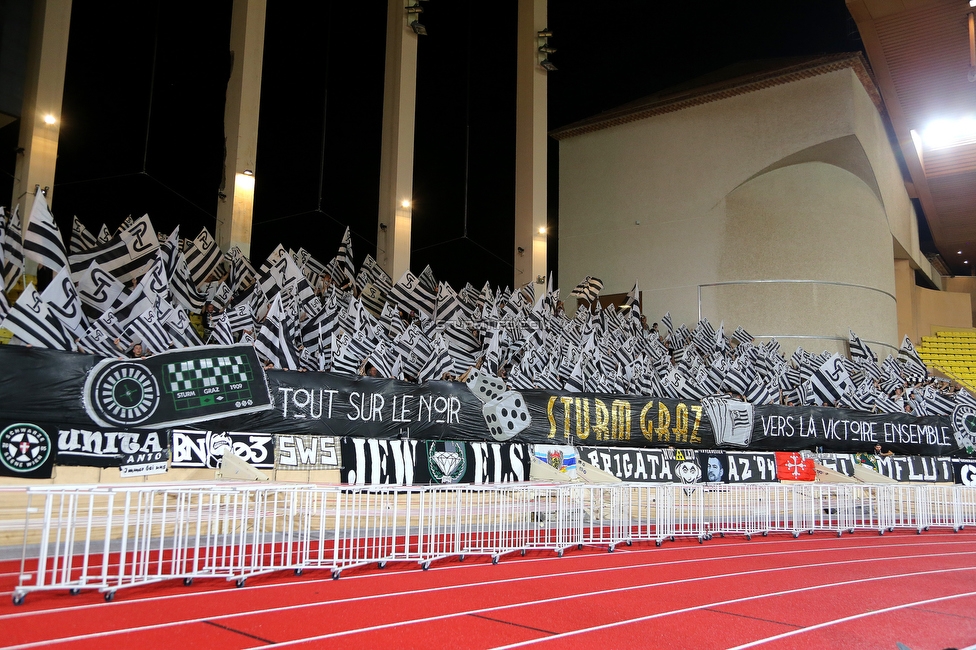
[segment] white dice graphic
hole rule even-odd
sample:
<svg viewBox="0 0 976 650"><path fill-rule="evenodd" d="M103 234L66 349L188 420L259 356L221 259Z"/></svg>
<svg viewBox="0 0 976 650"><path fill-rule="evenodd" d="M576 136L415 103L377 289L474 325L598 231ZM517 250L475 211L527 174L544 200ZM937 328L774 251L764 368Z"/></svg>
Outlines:
<svg viewBox="0 0 976 650"><path fill-rule="evenodd" d="M531 420L524 397L517 391L507 391L485 404L482 411L487 425L494 440L501 442L509 440L521 431L525 429L531 424Z"/></svg>
<svg viewBox="0 0 976 650"><path fill-rule="evenodd" d="M501 379L475 369L470 373L466 383L469 390L482 402L486 403L501 396L505 392L507 387Z"/></svg>

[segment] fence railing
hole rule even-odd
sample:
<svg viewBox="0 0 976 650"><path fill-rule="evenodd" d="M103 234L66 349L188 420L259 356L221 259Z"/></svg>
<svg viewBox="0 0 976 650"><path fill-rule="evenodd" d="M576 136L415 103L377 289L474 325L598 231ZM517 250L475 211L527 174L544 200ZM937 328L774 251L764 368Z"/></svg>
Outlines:
<svg viewBox="0 0 976 650"><path fill-rule="evenodd" d="M495 564L504 554L548 549L561 556L566 549L592 544L612 551L621 543L654 541L657 545L683 537L703 542L715 536L781 533L875 531L880 534L902 527L921 532L935 526L957 530L976 522L976 489L965 486L781 484L720 485L646 484L585 485L524 483L488 486L362 487L273 484L196 484L154 486L69 486L29 488L19 583L13 594L14 604L21 604L28 593L43 590L99 590L109 602L118 589L166 580L220 578L242 585L251 576L277 571L327 570L336 580L344 570L376 563L381 569L389 562L414 562L426 570L435 559L487 554Z"/></svg>

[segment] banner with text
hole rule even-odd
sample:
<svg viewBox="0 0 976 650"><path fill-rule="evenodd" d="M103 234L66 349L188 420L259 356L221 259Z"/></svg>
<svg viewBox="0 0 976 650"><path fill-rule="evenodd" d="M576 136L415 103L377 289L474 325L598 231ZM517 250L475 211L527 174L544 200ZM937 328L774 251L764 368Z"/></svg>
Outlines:
<svg viewBox="0 0 976 650"><path fill-rule="evenodd" d="M388 440L353 438L343 438L340 443L342 464L341 479L343 483L355 485L415 485L464 483L479 484L519 482L528 480L531 455L528 445L500 443L470 443L458 441Z"/></svg>

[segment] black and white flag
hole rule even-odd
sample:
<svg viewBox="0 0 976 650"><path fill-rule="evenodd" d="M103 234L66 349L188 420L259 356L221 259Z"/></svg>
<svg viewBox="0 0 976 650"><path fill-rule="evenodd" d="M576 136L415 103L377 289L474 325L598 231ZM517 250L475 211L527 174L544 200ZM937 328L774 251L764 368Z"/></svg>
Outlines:
<svg viewBox="0 0 976 650"><path fill-rule="evenodd" d="M809 380L810 396L818 405L832 405L840 400L845 393L854 390L855 386L845 368L839 355L835 353L817 369L811 376Z"/></svg>
<svg viewBox="0 0 976 650"><path fill-rule="evenodd" d="M191 280L198 287L204 283L217 269L223 260L223 255L212 236L204 227L194 240L192 245L186 252L185 257Z"/></svg>
<svg viewBox="0 0 976 650"><path fill-rule="evenodd" d="M57 318L65 329L75 337L82 336L89 325L83 313L80 299L66 267L62 267L42 293L41 297L52 315Z"/></svg>
<svg viewBox="0 0 976 650"><path fill-rule="evenodd" d="M0 324L0 328L8 329L23 343L39 347L68 351L77 349L70 335L64 329L57 318L50 313L47 306L32 284L29 284Z"/></svg>
<svg viewBox="0 0 976 650"><path fill-rule="evenodd" d="M24 255L22 241L22 225L19 213L19 205L13 211L6 226L2 243L4 254L4 260L2 270L2 274L5 287L10 288L15 284L22 273L24 268Z"/></svg>
<svg viewBox="0 0 976 650"><path fill-rule="evenodd" d="M56 273L67 265L67 256L61 234L52 214L48 208L43 192L38 191L35 197L29 218L27 230L24 239L24 253L26 257L35 261Z"/></svg>
<svg viewBox="0 0 976 650"><path fill-rule="evenodd" d="M72 279L77 283L80 277L90 266L93 261L97 262L102 268L124 284L142 276L153 264L159 244L156 234L148 215L144 215L127 228L122 230L108 242L69 257Z"/></svg>
<svg viewBox="0 0 976 650"><path fill-rule="evenodd" d="M69 249L70 254L79 253L94 247L98 243L96 238L81 222L77 216L73 216L72 233Z"/></svg>
<svg viewBox="0 0 976 650"><path fill-rule="evenodd" d="M852 330L849 330L849 347L851 359L856 362L866 362L877 363L877 355L865 344L861 340Z"/></svg>
<svg viewBox="0 0 976 650"><path fill-rule="evenodd" d="M155 308L151 306L131 322L128 329L129 340L133 342L141 342L145 350L157 354L164 352L170 348L170 338L159 318Z"/></svg>
<svg viewBox="0 0 976 650"><path fill-rule="evenodd" d="M419 314L421 313L429 317L433 314L436 301L435 293L427 290L422 286L418 278L408 270L401 277L388 294L387 301L398 305L401 311L408 312L413 311Z"/></svg>
<svg viewBox="0 0 976 650"><path fill-rule="evenodd" d="M97 262L92 261L88 269L78 278L77 285L78 293L83 303L100 314L111 308L125 289L124 285L99 266Z"/></svg>
<svg viewBox="0 0 976 650"><path fill-rule="evenodd" d="M587 275L571 292L570 295L580 298L592 303L597 299L604 286L602 280Z"/></svg>
<svg viewBox="0 0 976 650"><path fill-rule="evenodd" d="M351 287L355 285L356 278L350 228L347 225L336 258L336 262L341 275L332 279L341 287Z"/></svg>

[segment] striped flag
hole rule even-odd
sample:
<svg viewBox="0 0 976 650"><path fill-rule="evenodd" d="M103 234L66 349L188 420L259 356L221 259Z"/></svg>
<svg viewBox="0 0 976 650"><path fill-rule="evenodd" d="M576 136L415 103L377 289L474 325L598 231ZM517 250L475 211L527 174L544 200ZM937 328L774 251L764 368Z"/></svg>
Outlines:
<svg viewBox="0 0 976 650"><path fill-rule="evenodd" d="M853 390L855 386L845 368L839 355L835 354L823 363L811 376L809 380L809 386L812 392L811 398L819 405L831 405L835 402L839 401L846 392Z"/></svg>
<svg viewBox="0 0 976 650"><path fill-rule="evenodd" d="M190 322L184 310L178 307L173 307L164 315L160 317L175 347L181 348L186 347L190 347L203 345L202 341Z"/></svg>
<svg viewBox="0 0 976 650"><path fill-rule="evenodd" d="M638 281L635 280L635 284L633 288L628 292L624 305L634 308L635 304L637 310L640 310L640 292L638 284Z"/></svg>
<svg viewBox="0 0 976 650"><path fill-rule="evenodd" d="M662 322L667 329L670 337L670 335L674 332L672 318L668 310L662 319Z"/></svg>
<svg viewBox="0 0 976 650"><path fill-rule="evenodd" d="M211 336L210 340L215 342L220 345L232 345L234 342L232 329L227 314L222 314L211 320L212 325Z"/></svg>
<svg viewBox="0 0 976 650"><path fill-rule="evenodd" d="M61 234L52 214L49 209L43 193L39 191L35 196L28 222L27 230L24 239L24 253L26 257L33 260L57 273L68 264L67 255Z"/></svg>
<svg viewBox="0 0 976 650"><path fill-rule="evenodd" d="M194 240L192 246L185 252L186 262L192 282L199 287L214 273L223 261L223 255L212 236L204 227Z"/></svg>
<svg viewBox="0 0 976 650"><path fill-rule="evenodd" d="M868 361L872 363L877 363L877 355L865 344L861 340L852 330L849 330L849 347L851 359L858 362Z"/></svg>
<svg viewBox="0 0 976 650"><path fill-rule="evenodd" d="M71 254L79 253L94 247L99 243L96 238L81 222L77 216L73 216L72 233L69 249Z"/></svg>
<svg viewBox="0 0 976 650"><path fill-rule="evenodd" d="M170 346L170 338L158 316L155 307L150 307L132 320L127 329L128 338L131 343L141 343L145 351L157 354L166 351Z"/></svg>
<svg viewBox="0 0 976 650"><path fill-rule="evenodd" d="M61 325L57 318L53 316L33 285L30 282L0 324L0 328L8 329L22 342L33 346L67 351L76 349L75 343Z"/></svg>
<svg viewBox="0 0 976 650"><path fill-rule="evenodd" d="M250 304L244 302L233 307L229 307L225 314L232 332L236 332L253 329L254 321L254 316Z"/></svg>
<svg viewBox="0 0 976 650"><path fill-rule="evenodd" d="M737 327L733 334L733 339L739 344L749 343L753 341L754 337L745 330L741 327Z"/></svg>
<svg viewBox="0 0 976 650"><path fill-rule="evenodd" d="M97 321L88 328L83 336L78 339L77 344L80 350L89 354L99 354L105 356L116 356L121 352L114 344L111 337L100 327Z"/></svg>
<svg viewBox="0 0 976 650"><path fill-rule="evenodd" d="M923 379L927 374L927 369L918 354L912 342L906 334L898 354L898 360L904 364L907 371L914 375L921 375Z"/></svg>
<svg viewBox="0 0 976 650"><path fill-rule="evenodd" d="M587 276L571 291L570 295L579 298L586 300L591 303L595 302L604 286L602 280L591 276Z"/></svg>
<svg viewBox="0 0 976 650"><path fill-rule="evenodd" d="M169 289L176 303L180 305L192 313L200 313L205 303L205 296L198 292L190 277L188 268L183 253L177 253L177 265L174 273L169 279Z"/></svg>
<svg viewBox="0 0 976 650"><path fill-rule="evenodd" d="M401 311L407 312L412 311L430 316L433 314L436 301L435 293L424 289L421 285L420 280L408 270L402 276L393 287L387 297L387 301L398 305Z"/></svg>
<svg viewBox="0 0 976 650"><path fill-rule="evenodd" d="M177 226L164 243L160 243L159 247L156 254L158 258L162 260L167 278L171 277L175 273L179 258L180 251L179 240L179 226Z"/></svg>
<svg viewBox="0 0 976 650"><path fill-rule="evenodd" d="M123 283L127 283L142 276L155 262L155 254L160 246L148 214L133 222L129 228L122 230L108 242L69 257L72 279L77 282L81 274L89 268L92 261L98 262L99 266Z"/></svg>
<svg viewBox="0 0 976 650"><path fill-rule="evenodd" d="M293 370L299 370L299 356L294 344L285 333L283 321L287 316L282 306L281 297L276 296L262 326L256 336L254 343L255 350L271 363L275 368Z"/></svg>
<svg viewBox="0 0 976 650"><path fill-rule="evenodd" d="M68 273L67 267L62 267L42 293L41 298L47 306L50 313L59 320L63 327L74 336L81 336L89 325L82 311L81 301Z"/></svg>
<svg viewBox="0 0 976 650"><path fill-rule="evenodd" d="M108 229L107 225L103 223L101 226L97 239L97 244L100 245L106 243L110 241L112 237L111 231Z"/></svg>
<svg viewBox="0 0 976 650"><path fill-rule="evenodd" d="M5 286L3 282L2 276L0 276L0 321L6 316L9 311L9 304L7 300L6 294L6 290Z"/></svg>
<svg viewBox="0 0 976 650"><path fill-rule="evenodd" d="M344 233L336 258L336 262L339 272L339 276L333 276L333 280L341 287L345 288L354 286L356 279L350 227L347 226Z"/></svg>
<svg viewBox="0 0 976 650"><path fill-rule="evenodd" d="M2 273L4 283L7 288L13 287L24 270L24 255L22 243L22 225L19 213L19 206L16 206L11 214L5 230L3 242L4 258Z"/></svg>

